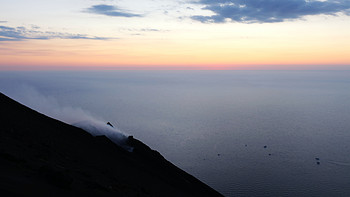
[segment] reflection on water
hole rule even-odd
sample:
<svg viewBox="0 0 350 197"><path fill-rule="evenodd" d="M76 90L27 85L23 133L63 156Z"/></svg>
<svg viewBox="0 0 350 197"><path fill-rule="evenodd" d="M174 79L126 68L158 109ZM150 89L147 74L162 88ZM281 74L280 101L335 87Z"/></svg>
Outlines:
<svg viewBox="0 0 350 197"><path fill-rule="evenodd" d="M350 196L350 156L350 71L111 71L103 71L71 72L0 72L0 91L31 106L23 96L23 89L32 88L41 93L55 99L61 106L79 107L102 119L111 122L125 132L133 135L160 152L169 160L227 196Z"/></svg>

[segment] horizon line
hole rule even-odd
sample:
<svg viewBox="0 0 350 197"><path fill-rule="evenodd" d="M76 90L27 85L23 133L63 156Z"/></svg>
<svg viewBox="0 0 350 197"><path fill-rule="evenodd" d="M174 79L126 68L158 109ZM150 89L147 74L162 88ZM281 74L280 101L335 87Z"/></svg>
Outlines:
<svg viewBox="0 0 350 197"><path fill-rule="evenodd" d="M92 70L90 71L99 70L131 70L129 71L136 70L165 70L163 71L170 70L189 70L187 71L196 70L251 70L350 70L350 64L346 64L322 65L290 65L286 64L276 65L267 65L234 65L230 66L226 65L206 65L172 66L150 66L142 65L120 66L76 66L72 65L68 66L48 66L40 65L36 66L28 65L10 65L8 66L0 65L0 71L73 71Z"/></svg>

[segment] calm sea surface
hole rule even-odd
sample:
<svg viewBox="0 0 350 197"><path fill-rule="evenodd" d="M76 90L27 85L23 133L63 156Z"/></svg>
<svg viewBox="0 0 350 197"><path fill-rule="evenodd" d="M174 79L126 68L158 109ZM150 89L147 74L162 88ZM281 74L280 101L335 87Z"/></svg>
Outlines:
<svg viewBox="0 0 350 197"><path fill-rule="evenodd" d="M70 109L74 111L82 111L100 119L111 122L125 132L136 137L158 151L170 161L214 188L226 196L296 196L300 197L321 196L350 197L350 71L85 71L66 71L48 72L0 72L0 91L30 107L49 115L56 108Z"/></svg>

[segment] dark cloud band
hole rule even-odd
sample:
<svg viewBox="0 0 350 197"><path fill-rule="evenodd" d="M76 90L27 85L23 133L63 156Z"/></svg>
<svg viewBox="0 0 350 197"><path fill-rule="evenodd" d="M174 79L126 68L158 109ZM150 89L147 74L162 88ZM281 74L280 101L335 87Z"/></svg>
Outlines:
<svg viewBox="0 0 350 197"><path fill-rule="evenodd" d="M60 39L79 39L100 40L106 40L111 38L99 37L90 36L83 34L75 34L56 32L49 32L37 31L38 27L34 29L36 30L30 29L28 29L24 27L16 27L16 28L5 26L0 26L0 41L12 41L33 40L39 40Z"/></svg>
<svg viewBox="0 0 350 197"><path fill-rule="evenodd" d="M197 15L192 17L192 19L204 22L222 23L228 21L228 20L245 23L267 23L282 22L286 20L293 20L301 18L308 15L319 15L323 14L328 15L335 15L339 13L343 13L350 16L350 0L329 0L325 1L313 0L201 0L197 2L206 6L202 9L211 11L215 14L211 16L205 16Z"/></svg>
<svg viewBox="0 0 350 197"><path fill-rule="evenodd" d="M98 5L91 6L91 7L86 9L86 12L103 15L117 17L141 17L141 15L130 13L127 12L122 10L115 6L108 5L102 4Z"/></svg>

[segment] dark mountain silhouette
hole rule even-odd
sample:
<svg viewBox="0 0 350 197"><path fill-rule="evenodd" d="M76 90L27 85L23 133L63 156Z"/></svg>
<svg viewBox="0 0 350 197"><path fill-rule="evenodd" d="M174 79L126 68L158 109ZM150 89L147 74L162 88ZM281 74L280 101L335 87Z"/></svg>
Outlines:
<svg viewBox="0 0 350 197"><path fill-rule="evenodd" d="M223 196L211 188L172 164L162 157L158 152L153 150L138 140L132 137L128 137L128 145L134 147L133 153L126 151L112 142L105 136L94 137L83 130L48 117L22 105L0 93L0 196L7 196L182 196Z"/></svg>

